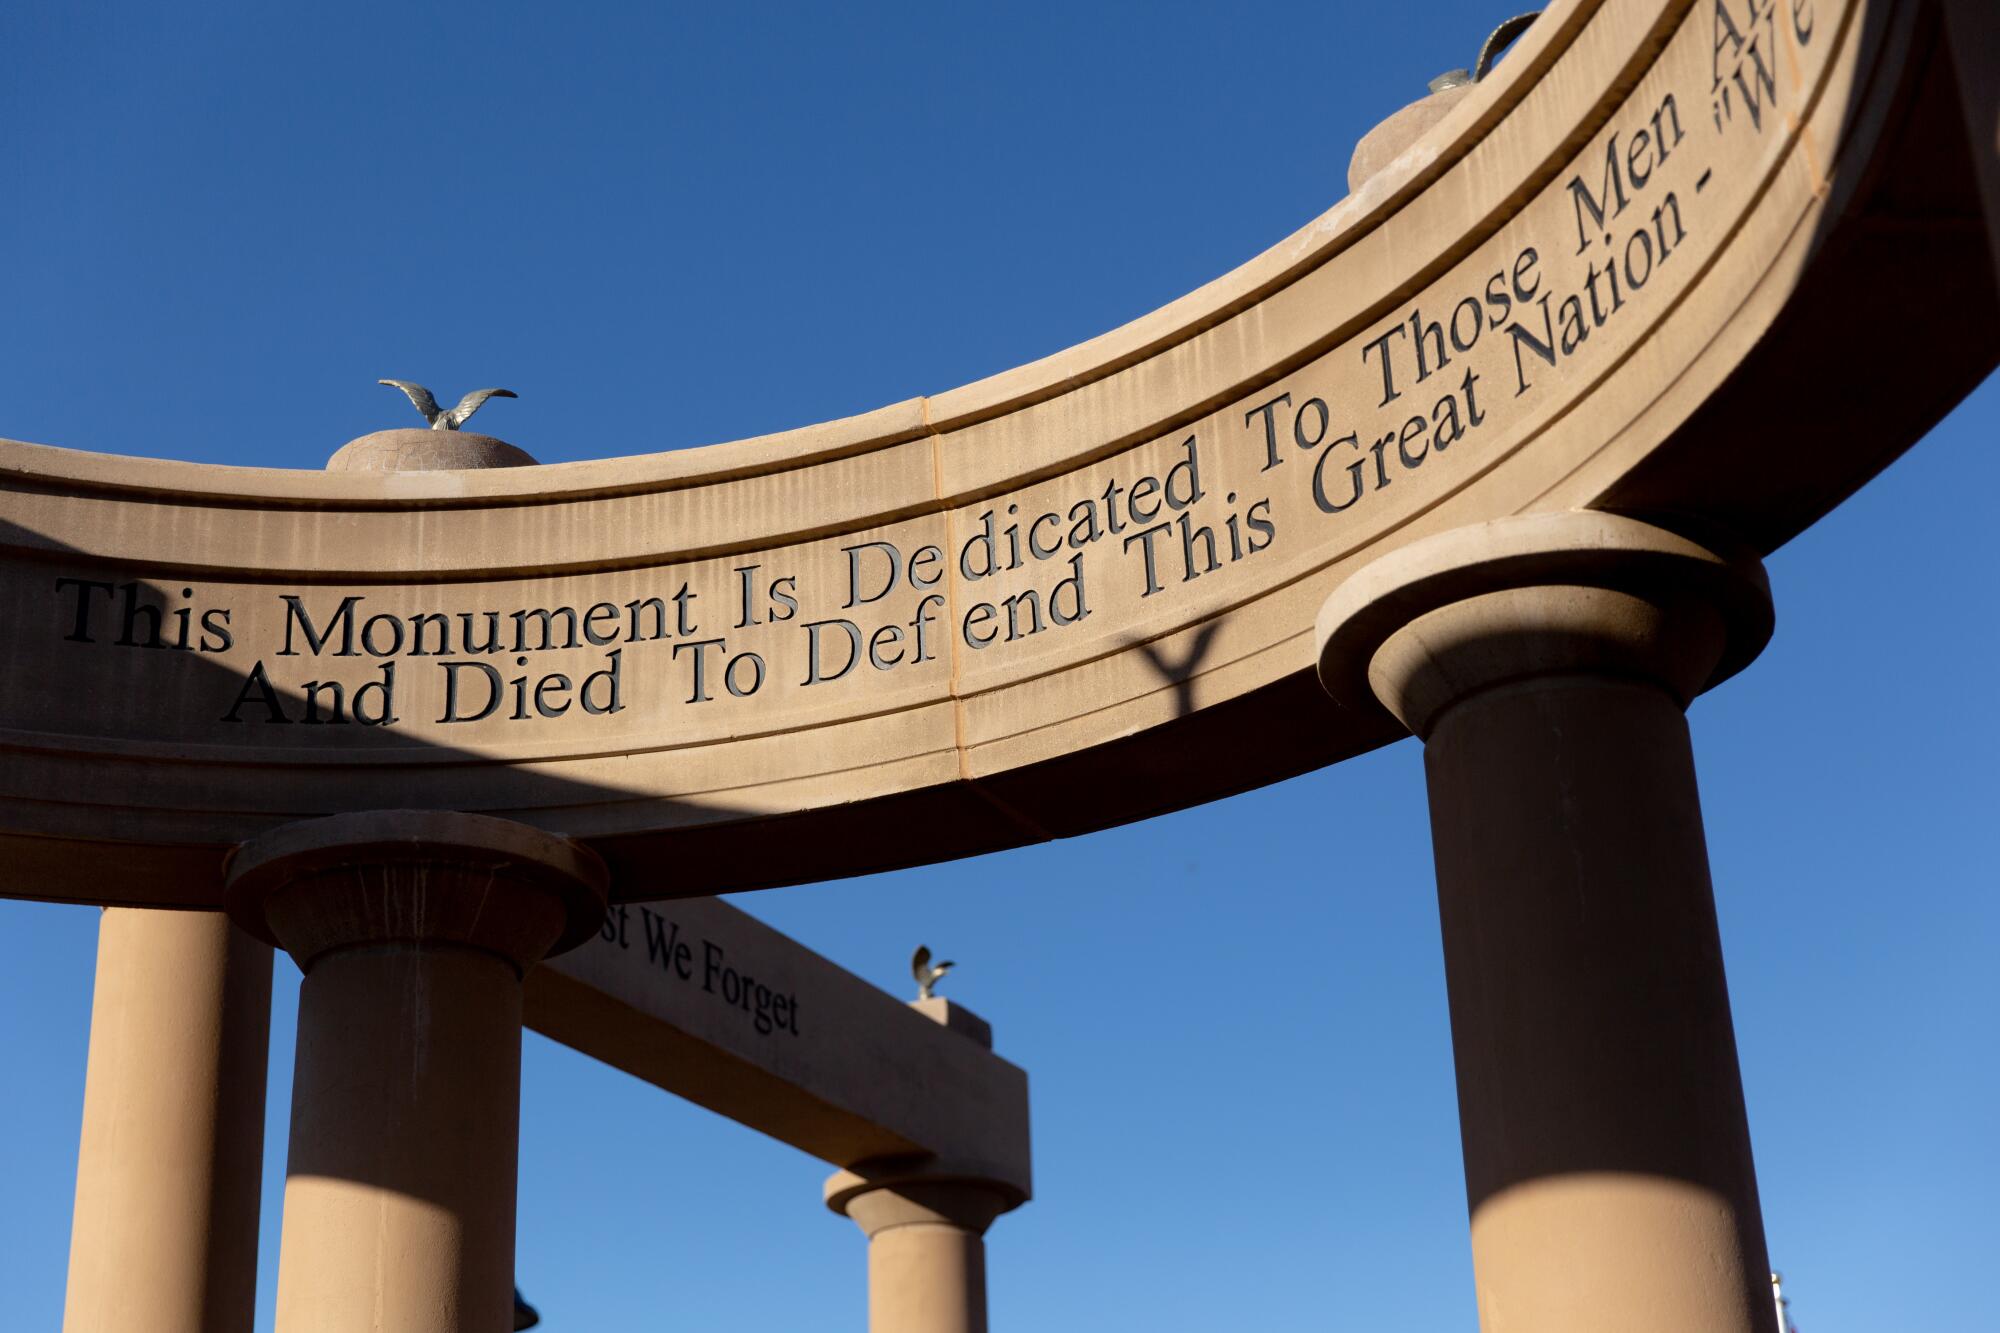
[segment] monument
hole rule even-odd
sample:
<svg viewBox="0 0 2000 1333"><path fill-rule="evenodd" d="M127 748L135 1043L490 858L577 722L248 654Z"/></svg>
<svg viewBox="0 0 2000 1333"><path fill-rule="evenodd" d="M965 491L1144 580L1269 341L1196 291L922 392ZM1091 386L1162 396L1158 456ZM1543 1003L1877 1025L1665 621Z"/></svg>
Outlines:
<svg viewBox="0 0 2000 1333"><path fill-rule="evenodd" d="M935 861L1089 831L1288 777L1414 733L1425 745L1481 1320L1488 1333L1581 1331L1614 1305L1637 1331L1770 1329L1770 1284L1683 707L1756 657L1774 624L1760 560L1891 462L2000 361L2000 20L1983 0L1572 0L1546 10L1484 77L1443 89L1363 147L1348 197L1245 266L1101 338L972 385L819 426L703 449L543 467L412 392L434 429L380 432L342 448L326 473L220 468L0 444L0 594L15 660L0 689L0 831L16 895L107 905L98 996L140 990L206 1043L182 1058L216 1089L182 1130L198 1177L133 1182L138 1164L100 1160L90 1126L149 1072L150 1056L94 1034L78 1209L118 1187L208 1217L259 1045L216 1015L252 1012L269 963L220 913L304 968L278 1328L350 1328L338 1312L391 1307L440 1329L499 1327L511 1272L513 1123L501 1115L460 1133L454 1107L514 1104L521 1020L558 1022L565 953L647 905ZM865 1227L898 1283L971 1286L977 1234L1013 1193L943 1198L972 1178L922 1142L913 1173L837 1178L827 1197ZM176 1282L223 1283L242 1254L225 1209L208 1250L160 1260ZM386 1236L403 1258L386 1276L366 1256Z"/></svg>

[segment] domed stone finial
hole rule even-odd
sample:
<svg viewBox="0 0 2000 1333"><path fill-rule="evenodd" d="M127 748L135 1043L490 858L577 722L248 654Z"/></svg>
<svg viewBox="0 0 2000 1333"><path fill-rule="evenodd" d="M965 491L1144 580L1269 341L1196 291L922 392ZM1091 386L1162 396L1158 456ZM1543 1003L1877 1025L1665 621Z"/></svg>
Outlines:
<svg viewBox="0 0 2000 1333"><path fill-rule="evenodd" d="M377 383L401 390L426 420L428 428L400 428L374 432L355 439L336 451L325 465L327 471L400 472L484 469L535 465L537 460L518 447L487 435L464 431L461 426L491 397L517 398L516 394L506 389L482 389L466 394L454 409L441 410L428 388L410 381L383 379Z"/></svg>
<svg viewBox="0 0 2000 1333"><path fill-rule="evenodd" d="M534 457L515 446L484 434L457 431L448 432L419 428L401 428L370 433L349 442L331 456L326 465L327 471L402 472L485 469L536 465Z"/></svg>
<svg viewBox="0 0 2000 1333"><path fill-rule="evenodd" d="M1359 141L1351 159L1346 181L1350 192L1357 191L1438 122L1486 76L1506 49L1534 22L1540 10L1511 17L1496 27L1483 43L1472 70L1452 69L1428 81L1429 95L1405 107L1374 127Z"/></svg>

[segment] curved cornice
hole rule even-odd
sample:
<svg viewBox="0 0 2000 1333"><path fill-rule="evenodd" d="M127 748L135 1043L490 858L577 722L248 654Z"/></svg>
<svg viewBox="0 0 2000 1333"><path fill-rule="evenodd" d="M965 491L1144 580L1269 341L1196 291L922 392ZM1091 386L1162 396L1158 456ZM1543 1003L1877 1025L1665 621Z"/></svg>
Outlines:
<svg viewBox="0 0 2000 1333"><path fill-rule="evenodd" d="M491 812L588 839L612 862L621 899L708 893L945 858L1159 813L1332 761L1388 739L1378 717L1342 714L1311 687L1313 614L1330 589L1366 560L1446 528L1544 509L1619 508L1770 549L1873 475L1996 359L1991 283L1961 296L1961 312L1866 349L1911 386L1858 409L1808 394L1785 409L1797 424L1838 419L1854 438L1793 439L1758 391L1854 364L1856 337L1820 315L1892 260L1871 244L1903 181L1963 175L1924 76L1938 40L1923 5L1806 0L1746 18L1734 47L1717 36L1732 0L1572 0L1552 7L1490 77L1361 190L1242 267L1132 323L1014 371L858 416L726 445L485 472L370 474L214 467L0 442L0 600L15 662L0 690L0 828L35 896L212 904L215 849L303 815L395 806ZM74 867L113 848L151 877L127 886ZM1946 220L1925 257L1983 251L1979 234ZM498 653L469 652L464 630L513 629ZM472 689L525 690L484 716ZM1010 524L1034 550L1007 567ZM546 611L554 647L530 643Z"/></svg>

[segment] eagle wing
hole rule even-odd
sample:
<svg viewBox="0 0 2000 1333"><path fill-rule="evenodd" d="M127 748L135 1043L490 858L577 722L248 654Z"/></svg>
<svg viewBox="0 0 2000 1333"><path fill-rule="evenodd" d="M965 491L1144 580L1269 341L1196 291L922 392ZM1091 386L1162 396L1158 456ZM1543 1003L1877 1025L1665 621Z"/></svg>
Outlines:
<svg viewBox="0 0 2000 1333"><path fill-rule="evenodd" d="M439 416L439 409L430 391L423 386L412 382L393 379L379 379L378 384L394 387L402 391L428 423L435 423Z"/></svg>
<svg viewBox="0 0 2000 1333"><path fill-rule="evenodd" d="M497 387L472 391L465 395L454 409L446 415L452 429L460 428L488 399L493 397L514 398L519 397L514 392Z"/></svg>
<svg viewBox="0 0 2000 1333"><path fill-rule="evenodd" d="M1474 82L1483 81L1499 58L1517 38L1523 34L1539 15L1540 10L1508 18L1495 28L1481 47L1472 74Z"/></svg>

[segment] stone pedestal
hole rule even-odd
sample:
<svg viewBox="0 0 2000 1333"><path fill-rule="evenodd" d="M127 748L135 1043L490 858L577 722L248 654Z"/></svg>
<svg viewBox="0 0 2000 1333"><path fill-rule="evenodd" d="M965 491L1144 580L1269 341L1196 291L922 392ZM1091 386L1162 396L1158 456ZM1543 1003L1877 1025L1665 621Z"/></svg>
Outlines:
<svg viewBox="0 0 2000 1333"><path fill-rule="evenodd" d="M109 908L101 916L64 1324L65 1333L249 1333L253 1325L271 981L271 952L218 913Z"/></svg>
<svg viewBox="0 0 2000 1333"><path fill-rule="evenodd" d="M503 820L449 813L379 811L290 824L240 847L228 871L229 911L247 928L285 947L304 970L278 1289L278 1333L340 1333L369 1328L481 1333L512 1326L522 977L534 961L587 939L603 916L606 875L596 855L561 838Z"/></svg>
<svg viewBox="0 0 2000 1333"><path fill-rule="evenodd" d="M1768 590L1755 560L1722 556L1662 530L1605 514L1551 514L1504 520L1418 542L1361 571L1330 598L1320 617L1321 678L1340 702L1362 710L1386 704L1424 743L1480 1313L1484 1333L1595 1333L1610 1324L1630 1333L1760 1333L1772 1327L1769 1274L1684 708L1691 698L1754 658L1771 632Z"/></svg>

